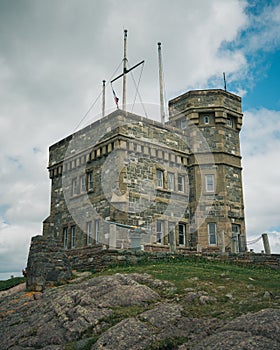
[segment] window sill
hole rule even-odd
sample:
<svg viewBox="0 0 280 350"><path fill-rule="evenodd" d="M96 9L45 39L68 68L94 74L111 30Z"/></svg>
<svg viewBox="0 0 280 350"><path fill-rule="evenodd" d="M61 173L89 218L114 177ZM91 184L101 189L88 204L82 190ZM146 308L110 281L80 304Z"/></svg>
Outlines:
<svg viewBox="0 0 280 350"><path fill-rule="evenodd" d="M83 192L75 195L72 195L70 198L70 200L73 200L84 196L88 193L87 192Z"/></svg>

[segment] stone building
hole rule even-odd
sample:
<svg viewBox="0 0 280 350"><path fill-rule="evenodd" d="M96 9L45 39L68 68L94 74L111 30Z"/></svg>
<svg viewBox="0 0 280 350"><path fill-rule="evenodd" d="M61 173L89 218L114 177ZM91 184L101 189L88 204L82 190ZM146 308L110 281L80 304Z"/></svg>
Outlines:
<svg viewBox="0 0 280 350"><path fill-rule="evenodd" d="M100 243L107 247L124 248L143 246L142 248L156 250L161 248L182 249L230 250L236 252L246 250L246 241L242 184L242 175L239 134L242 124L241 98L224 90L214 89L191 91L169 101L169 121L165 124L140 116L123 111L119 109L51 146L49 152L49 172L52 183L50 216L44 221L43 236L51 236L63 242L65 249L77 248Z"/></svg>

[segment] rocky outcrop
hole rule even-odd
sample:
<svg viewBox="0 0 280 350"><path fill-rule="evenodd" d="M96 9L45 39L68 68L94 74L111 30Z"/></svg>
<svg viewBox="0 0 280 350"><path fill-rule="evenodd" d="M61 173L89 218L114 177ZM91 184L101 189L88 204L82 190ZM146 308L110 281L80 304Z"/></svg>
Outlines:
<svg viewBox="0 0 280 350"><path fill-rule="evenodd" d="M230 321L226 321L211 317L207 318L200 318L188 317L185 306L193 301L187 298L176 298L176 288L171 282L154 279L149 274L117 274L86 279L82 276L68 284L63 286L48 288L43 292L21 292L0 298L0 318L1 350L29 350L33 349L54 350L70 349L75 350L119 350L178 349L182 350L191 349L221 349L225 350L252 349L280 349L280 309L268 309L252 314L244 315ZM194 302L199 302L201 296L206 296L204 292L194 297ZM186 296L191 295L192 291L186 290Z"/></svg>
<svg viewBox="0 0 280 350"><path fill-rule="evenodd" d="M237 350L246 349L250 350L261 349L265 349L276 350L280 348L280 310L266 309L257 313L247 314L237 318L230 322L219 330L218 332L205 339L193 348L195 350L205 350L209 349L224 350ZM180 350L184 350L183 346Z"/></svg>

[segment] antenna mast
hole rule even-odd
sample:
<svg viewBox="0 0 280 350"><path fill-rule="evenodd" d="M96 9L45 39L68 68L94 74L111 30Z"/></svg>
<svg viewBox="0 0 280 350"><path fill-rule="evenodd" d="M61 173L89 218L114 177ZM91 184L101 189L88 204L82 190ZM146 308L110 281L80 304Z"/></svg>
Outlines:
<svg viewBox="0 0 280 350"><path fill-rule="evenodd" d="M123 68L123 73L119 75L115 78L110 81L114 97L118 109L118 99L113 88L112 83L122 77L123 79L123 104L122 108L125 112L126 110L126 77L127 73L128 73L137 67L143 64L144 64L144 60L143 60L132 67L128 69L127 68L127 57L126 53L127 39L127 30L124 30L124 49Z"/></svg>
<svg viewBox="0 0 280 350"><path fill-rule="evenodd" d="M124 33L124 49L123 66L123 103L122 108L125 112L126 110L126 82L127 64L127 31L125 28Z"/></svg>
<svg viewBox="0 0 280 350"><path fill-rule="evenodd" d="M225 72L223 72L224 86L224 90L227 91L226 80L226 76Z"/></svg>
<svg viewBox="0 0 280 350"><path fill-rule="evenodd" d="M159 74L160 92L160 109L161 121L164 125L165 121L165 118L164 103L163 84L163 79L162 62L161 48L161 44L162 43L158 42L158 56L159 70Z"/></svg>
<svg viewBox="0 0 280 350"><path fill-rule="evenodd" d="M102 117L106 116L105 115L105 85L106 81L104 80L101 82L103 83L102 88Z"/></svg>

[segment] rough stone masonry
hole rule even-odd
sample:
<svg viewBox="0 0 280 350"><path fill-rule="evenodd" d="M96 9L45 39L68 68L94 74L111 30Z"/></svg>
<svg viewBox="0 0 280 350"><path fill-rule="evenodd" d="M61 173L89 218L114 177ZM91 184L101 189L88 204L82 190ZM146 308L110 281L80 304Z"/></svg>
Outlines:
<svg viewBox="0 0 280 350"><path fill-rule="evenodd" d="M241 98L224 90L214 89L190 91L169 101L170 118L165 124L120 110L117 110L51 146L49 158L49 172L51 180L51 208L49 217L44 221L43 235L53 237L63 244L64 249L72 249L99 244L114 248L131 248L131 236L130 227L141 227L143 231L140 246L169 246L172 241L176 247L183 247L193 250L210 249L216 251L246 252L246 240L242 180L242 173L239 134L242 124Z"/></svg>

